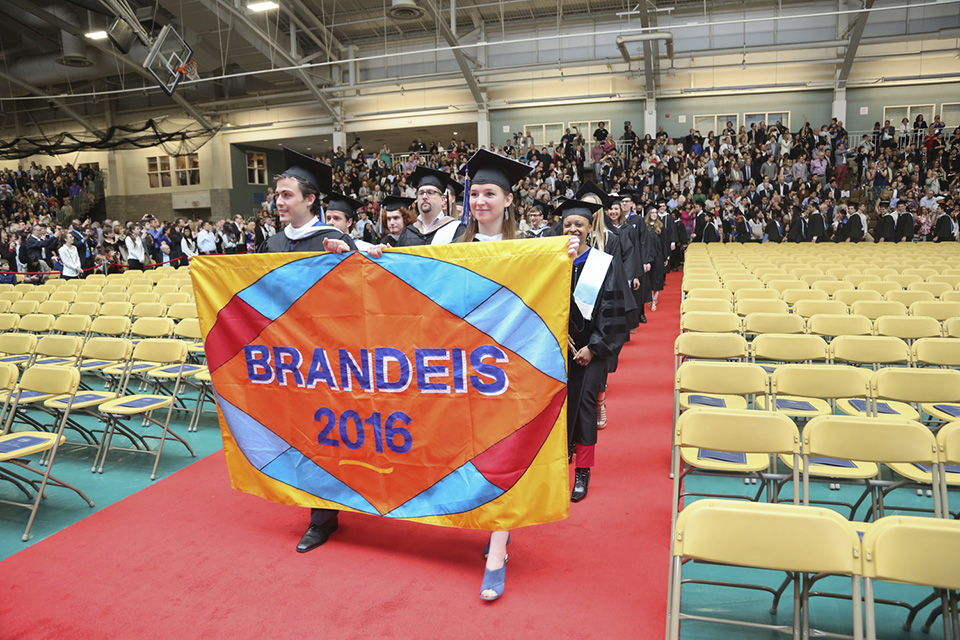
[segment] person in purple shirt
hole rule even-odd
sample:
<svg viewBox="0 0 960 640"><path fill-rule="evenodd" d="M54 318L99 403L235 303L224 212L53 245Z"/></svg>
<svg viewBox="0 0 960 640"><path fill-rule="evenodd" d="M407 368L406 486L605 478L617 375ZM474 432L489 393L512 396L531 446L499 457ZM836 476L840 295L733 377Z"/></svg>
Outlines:
<svg viewBox="0 0 960 640"><path fill-rule="evenodd" d="M815 157L811 163L811 172L813 176L820 184L825 185L826 181L826 174L828 163L824 153L821 151L816 153Z"/></svg>

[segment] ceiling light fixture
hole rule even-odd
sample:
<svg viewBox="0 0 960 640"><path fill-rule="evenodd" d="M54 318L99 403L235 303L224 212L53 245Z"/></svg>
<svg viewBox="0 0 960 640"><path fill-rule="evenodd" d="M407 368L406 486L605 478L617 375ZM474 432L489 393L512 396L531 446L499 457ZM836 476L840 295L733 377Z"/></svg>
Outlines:
<svg viewBox="0 0 960 640"><path fill-rule="evenodd" d="M247 5L247 9L254 12L259 12L277 9L279 8L279 4L270 0L265 0L267 1L253 2Z"/></svg>
<svg viewBox="0 0 960 640"><path fill-rule="evenodd" d="M103 30L97 31L92 31L85 34L85 37L94 40L99 40L106 39L108 36L107 32Z"/></svg>

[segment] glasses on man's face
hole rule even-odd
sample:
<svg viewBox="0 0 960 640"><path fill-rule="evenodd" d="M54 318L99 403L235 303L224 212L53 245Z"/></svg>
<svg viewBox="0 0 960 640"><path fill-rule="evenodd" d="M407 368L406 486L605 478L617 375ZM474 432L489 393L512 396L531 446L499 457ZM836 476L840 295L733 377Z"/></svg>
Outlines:
<svg viewBox="0 0 960 640"><path fill-rule="evenodd" d="M421 189L417 191L417 197L439 197L442 195L441 192L435 189Z"/></svg>

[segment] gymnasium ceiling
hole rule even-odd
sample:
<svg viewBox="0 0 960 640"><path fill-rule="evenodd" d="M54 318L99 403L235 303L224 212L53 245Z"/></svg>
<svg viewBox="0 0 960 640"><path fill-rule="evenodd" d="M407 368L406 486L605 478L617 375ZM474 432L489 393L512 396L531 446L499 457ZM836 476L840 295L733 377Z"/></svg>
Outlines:
<svg viewBox="0 0 960 640"><path fill-rule="evenodd" d="M960 4L955 0L780 0L776 2L750 0L277 0L281 8L256 14L247 9L248 0L3 0L0 4L0 139L26 129L43 131L63 122L98 123L98 127L144 120L152 112L186 115L210 127L230 121L233 113L254 108L277 108L313 102L335 123L350 117L339 105L389 83L401 94L419 81L435 80L452 89L469 90L477 107L487 109L489 87L507 82L526 67L532 72L552 65L556 70L605 68L609 74L630 73L647 97L655 96L666 51L663 41L632 46L632 62L622 63L611 30L625 29L627 33L671 29L671 25L710 24L702 30L676 30L674 43L678 59L687 61L726 53L745 69L762 62L751 55L784 49L831 47L832 75L845 81L843 58L856 59L859 44L915 43L949 49L960 44ZM147 48L139 43L125 56L107 40L91 41L83 34L109 26L118 5L128 8L151 37L169 23L192 44L202 82L181 86L172 102L140 67ZM777 22L776 16L899 6L916 5L922 9L872 13L857 30L856 14L809 19L807 31L799 20ZM559 53L541 51L537 35L593 32L594 44L580 48L553 45ZM480 43L528 38L531 44L518 46L511 65L490 64ZM756 15L774 17L768 24L735 23ZM367 61L358 66L344 62L351 57Z"/></svg>

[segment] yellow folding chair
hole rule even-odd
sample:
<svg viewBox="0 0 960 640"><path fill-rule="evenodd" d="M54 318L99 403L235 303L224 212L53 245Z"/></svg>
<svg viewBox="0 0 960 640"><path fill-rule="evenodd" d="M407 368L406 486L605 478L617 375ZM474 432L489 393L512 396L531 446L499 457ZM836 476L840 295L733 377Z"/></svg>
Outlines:
<svg viewBox="0 0 960 640"><path fill-rule="evenodd" d="M685 508L678 517L674 533L668 600L668 640L679 640L681 620L723 623L790 633L796 638L809 636L809 610L806 588L809 574L830 574L850 577L852 594L852 622L854 638L862 638L860 539L854 527L839 514L827 508L703 499ZM683 584L717 584L730 587L734 584L692 580L683 576L684 560L694 560L734 566L786 571L794 587L793 617L790 625L738 621L680 611ZM776 596L779 592L756 584L744 587L766 591Z"/></svg>
<svg viewBox="0 0 960 640"><path fill-rule="evenodd" d="M743 318L743 333L755 335L768 333L789 334L805 333L806 324L803 317L792 313L751 313Z"/></svg>
<svg viewBox="0 0 960 640"><path fill-rule="evenodd" d="M875 329L877 335L897 337L908 341L928 337L939 337L943 334L940 322L933 318L922 316L881 316L875 320Z"/></svg>
<svg viewBox="0 0 960 640"><path fill-rule="evenodd" d="M169 339L143 339L134 347L133 363L152 363L156 366L171 365L180 365L180 372L174 380L172 395L144 394L125 395L133 366L129 367L118 397L98 405L98 411L106 417L105 432L97 458L99 462L98 472L102 473L107 456L111 448L111 441L120 421L134 416L141 417L144 422L158 426L162 429L161 436L148 436L159 439L158 448L144 451L155 457L151 478L154 480L166 440L171 437L180 442L188 451L192 457L197 457L191 446L170 428L170 424L175 402L182 378L182 367L186 364L187 346L183 341ZM167 408L165 419L161 421L153 417L153 412ZM139 448L131 451L144 452Z"/></svg>
<svg viewBox="0 0 960 640"><path fill-rule="evenodd" d="M922 282L909 285L908 290L913 291L923 291L931 294L936 298L941 298L942 295L946 293L954 290L954 286L947 283L939 282Z"/></svg>
<svg viewBox="0 0 960 640"><path fill-rule="evenodd" d="M55 317L49 314L33 313L22 316L17 328L18 332L32 333L38 335L49 333L53 328Z"/></svg>
<svg viewBox="0 0 960 640"><path fill-rule="evenodd" d="M817 314L810 317L807 322L808 333L824 336L834 337L844 335L871 335L873 331L873 325L868 317L855 314Z"/></svg>
<svg viewBox="0 0 960 640"><path fill-rule="evenodd" d="M839 365L817 364L784 364L774 371L771 381L771 393L769 398L758 398L757 403L760 408L765 410L769 407L794 418L805 419L823 415L830 415L845 402L861 402L866 406L870 372L858 367Z"/></svg>
<svg viewBox="0 0 960 640"><path fill-rule="evenodd" d="M932 301L922 301L914 302L910 307L910 315L914 316L929 317L941 322L945 321L951 318L960 317L960 302L951 302L938 300Z"/></svg>
<svg viewBox="0 0 960 640"><path fill-rule="evenodd" d="M752 313L774 313L781 314L788 313L789 309L788 304L784 301L780 299L758 299L750 298L738 300L735 305L735 313L742 317Z"/></svg>
<svg viewBox="0 0 960 640"><path fill-rule="evenodd" d="M901 303L892 301L858 301L851 304L851 313L866 316L872 321L882 316L907 316L907 307Z"/></svg>
<svg viewBox="0 0 960 640"><path fill-rule="evenodd" d="M882 518L867 529L862 541L863 570L867 639L877 639L874 584L876 580L928 586L939 590L943 615L944 637L956 637L953 633L958 627L955 600L950 598L949 591L960 589L960 554L956 553L960 545L960 522L942 519L895 515Z"/></svg>
<svg viewBox="0 0 960 640"><path fill-rule="evenodd" d="M0 354L4 354L0 359L0 363L6 362L20 366L28 366L32 364L36 347L38 336L26 333L4 333L0 335Z"/></svg>
<svg viewBox="0 0 960 640"><path fill-rule="evenodd" d="M926 413L941 420L948 421L953 419L952 410L960 411L960 371L944 369L927 369L890 367L881 369L874 373L871 382L872 416L885 416L897 415L911 419L920 420L920 415L914 407L918 406Z"/></svg>
<svg viewBox="0 0 960 640"><path fill-rule="evenodd" d="M682 332L693 331L719 333L739 333L741 329L741 318L732 312L721 312L691 311L682 315L680 319L680 327Z"/></svg>
<svg viewBox="0 0 960 640"><path fill-rule="evenodd" d="M22 540L27 541L42 500L48 487L58 487L70 489L76 493L92 508L95 504L78 488L59 479L51 474L59 447L67 440L63 433L70 413L69 401L54 432L40 431L24 431L10 432L8 427L0 438L0 478L10 480L28 496L28 502L3 500L2 503L25 507L31 511ZM37 394L30 397L62 395L72 396L76 393L80 379L79 370L70 368L35 366L25 371L13 396L10 414L13 418L22 399L29 394ZM39 453L46 454L45 465L42 470L31 465L25 458ZM22 476L23 471L40 476L40 482Z"/></svg>
<svg viewBox="0 0 960 640"><path fill-rule="evenodd" d="M728 301L720 299L698 298L687 298L681 304L680 313L682 314L693 311L728 312L732 309ZM194 306L188 303L184 303L188 307Z"/></svg>
<svg viewBox="0 0 960 640"><path fill-rule="evenodd" d="M718 299L723 299L732 302L733 300L733 294L728 290L720 288L714 288L712 289L695 289L688 292L687 293L684 299L688 298L703 299L701 298Z"/></svg>
<svg viewBox="0 0 960 640"><path fill-rule="evenodd" d="M131 316L133 311L133 306L130 302L124 301L116 301L114 302L105 302L100 306L99 314L105 316Z"/></svg>
<svg viewBox="0 0 960 640"><path fill-rule="evenodd" d="M822 314L844 315L850 312L849 307L843 302L836 300L800 300L793 304L792 311L798 315L805 318L809 318L815 315Z"/></svg>
<svg viewBox="0 0 960 640"><path fill-rule="evenodd" d="M946 518L957 519L960 515L951 512L949 506L948 488L960 486L960 422L955 421L945 424L937 433L937 440L940 464L941 515Z"/></svg>
<svg viewBox="0 0 960 640"><path fill-rule="evenodd" d="M708 495L716 497L716 493L706 493L684 490L682 486L684 480L693 474L752 479L758 479L758 489L752 500L758 502L765 491L769 502L775 502L777 498L772 480L765 474L771 467L771 455L783 455L793 459L793 504L799 504L799 476L797 472L800 452L800 434L795 424L787 416L772 412L694 408L680 415L674 433L673 470L673 490L671 530L675 524L681 501L690 496ZM729 498L743 498L739 494Z"/></svg>
<svg viewBox="0 0 960 640"><path fill-rule="evenodd" d="M803 429L803 501L806 506L810 503L810 479L821 479L834 483L845 483L863 486L864 490L856 502L849 504L840 503L834 500L816 501L822 504L844 505L850 508L849 519L854 520L860 506L867 497L871 498L870 508L864 519L868 521L884 515L884 497L895 490L910 485L919 485L928 489L939 486L937 444L931 431L916 421L900 419L829 415L812 418ZM880 464L886 465L908 479L897 482L880 480ZM934 495L934 513L940 514L940 498ZM925 465L925 474L913 465ZM790 465L790 459L783 459L785 464Z"/></svg>
<svg viewBox="0 0 960 640"><path fill-rule="evenodd" d="M908 365L911 361L911 353L910 348L905 341L897 337L883 336L837 336L830 343L830 358L833 363L839 363L861 365L870 365L873 370L877 370L880 365L888 365L897 364Z"/></svg>

